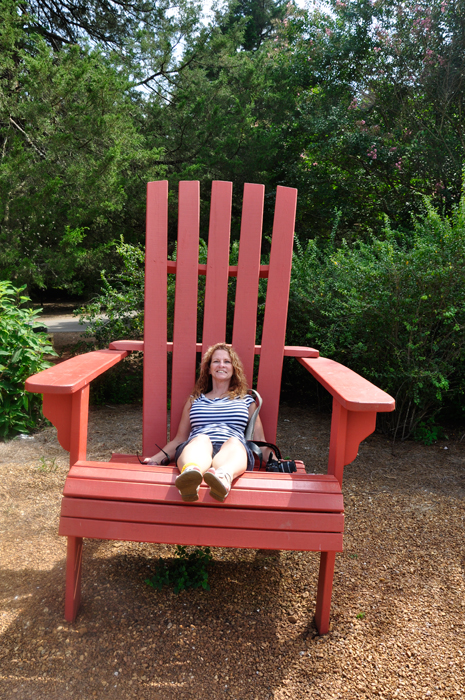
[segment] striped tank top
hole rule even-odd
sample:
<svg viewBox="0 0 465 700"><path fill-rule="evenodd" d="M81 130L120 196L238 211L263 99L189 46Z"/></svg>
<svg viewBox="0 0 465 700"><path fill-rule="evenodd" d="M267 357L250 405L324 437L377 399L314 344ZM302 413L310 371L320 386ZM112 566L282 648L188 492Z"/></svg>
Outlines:
<svg viewBox="0 0 465 700"><path fill-rule="evenodd" d="M245 447L244 432L249 419L248 408L255 400L250 394L242 398L238 397L232 399L228 397L209 399L203 393L193 401L190 411L191 430L189 439L201 434L207 435L212 442L223 443L231 437L237 437Z"/></svg>

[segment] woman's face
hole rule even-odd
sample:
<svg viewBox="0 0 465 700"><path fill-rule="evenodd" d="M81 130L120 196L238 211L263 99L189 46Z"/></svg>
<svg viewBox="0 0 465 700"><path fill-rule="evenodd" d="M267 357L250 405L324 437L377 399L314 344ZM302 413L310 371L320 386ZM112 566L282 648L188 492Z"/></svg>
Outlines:
<svg viewBox="0 0 465 700"><path fill-rule="evenodd" d="M228 351L226 350L219 349L214 351L211 359L209 373L219 381L229 380L232 378L234 371L231 359Z"/></svg>

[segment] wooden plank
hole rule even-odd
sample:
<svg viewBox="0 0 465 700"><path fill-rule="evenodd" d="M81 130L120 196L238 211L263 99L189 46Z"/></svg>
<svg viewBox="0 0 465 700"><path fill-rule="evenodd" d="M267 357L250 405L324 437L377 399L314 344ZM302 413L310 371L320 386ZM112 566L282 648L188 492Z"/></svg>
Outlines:
<svg viewBox="0 0 465 700"><path fill-rule="evenodd" d="M232 344L243 363L249 386L253 387L253 370L256 335L258 293L264 198L265 186L246 183L244 188L237 281L235 303Z"/></svg>
<svg viewBox="0 0 465 700"><path fill-rule="evenodd" d="M166 269L167 251L168 207L168 181L148 182L147 189L146 237L145 283L144 344L145 348L143 390L144 397L143 408L143 455L149 456L157 452L156 444L165 445L167 438L167 362L166 353L167 331L167 273Z"/></svg>
<svg viewBox="0 0 465 700"><path fill-rule="evenodd" d="M284 346L284 356L294 357L298 358L305 357L319 357L319 351L315 349L301 346ZM124 340L120 341L112 341L109 345L109 349L143 352L144 352L144 342L136 340ZM254 345L254 355L261 355L261 345ZM173 342L167 342L166 352L173 352ZM196 343L196 352L200 353L202 350L202 343Z"/></svg>
<svg viewBox="0 0 465 700"><path fill-rule="evenodd" d="M33 393L64 394L72 394L83 388L98 376L127 356L127 351L103 349L76 356L38 373L28 378L25 383L25 389Z"/></svg>
<svg viewBox="0 0 465 700"><path fill-rule="evenodd" d="M140 465L138 458L136 455L121 454L117 453L113 453L108 463L98 463L102 466L108 465L125 464ZM295 460L297 472L299 474L307 474L306 469L304 463L300 460ZM260 473L264 470L260 470L258 461L255 461L254 472L258 472ZM174 467L173 462L172 465Z"/></svg>
<svg viewBox="0 0 465 700"><path fill-rule="evenodd" d="M173 484L179 472L175 467L144 467L136 465L115 465L107 462L102 469L102 464L97 462L91 463L78 462L69 471L68 478L79 479L90 479L152 484ZM234 482L234 489L270 490L295 491L318 493L340 493L340 487L336 477L325 475L324 476L297 473L291 474L264 472L247 472Z"/></svg>
<svg viewBox="0 0 465 700"><path fill-rule="evenodd" d="M208 247L207 268L205 295L203 333L202 354L212 345L218 342L226 342L226 325L230 232L232 197L232 182L213 181L212 186Z"/></svg>
<svg viewBox="0 0 465 700"><path fill-rule="evenodd" d="M342 551L342 533L272 531L271 532L249 529L245 530L232 528L183 526L112 521L90 520L75 518L61 518L59 534L101 539L121 540L186 545L266 549L309 551Z"/></svg>
<svg viewBox="0 0 465 700"><path fill-rule="evenodd" d="M343 512L343 501L342 494L332 493L292 491L288 490L256 489L252 481L249 488L233 488L222 508L242 507L260 509L284 509L320 512ZM183 503L180 495L174 484L129 482L76 478L67 477L63 493L66 497L90 498L127 501L137 501L151 503L157 502L166 503ZM207 486L201 486L199 492L199 500L189 507L210 506L217 506L218 502L210 496Z"/></svg>
<svg viewBox="0 0 465 700"><path fill-rule="evenodd" d="M79 608L81 595L82 556L82 548L83 544L82 537L76 537L71 535L68 537L67 548L66 575L65 615L65 619L71 623L75 620Z"/></svg>
<svg viewBox="0 0 465 700"><path fill-rule="evenodd" d="M190 508L190 505L167 505L114 501L77 498L62 498L61 516L65 517L100 520L118 520L130 522L140 522L178 525L188 523L193 526L215 527L219 524L224 528L232 527L242 529L254 528L258 529L327 532L342 532L344 528L344 515L339 513L322 513L261 510L259 515L254 511L237 508L233 509L216 508Z"/></svg>
<svg viewBox="0 0 465 700"><path fill-rule="evenodd" d="M263 399L263 406L260 414L267 440L276 443L276 434L285 337L294 234L297 190L278 186L277 191L268 283L262 339L262 347L257 388Z"/></svg>
<svg viewBox="0 0 465 700"><path fill-rule="evenodd" d="M315 622L320 635L326 634L329 630L329 623L334 571L335 561L335 551L322 551L320 560L319 579L318 584L316 610L315 613Z"/></svg>
<svg viewBox="0 0 465 700"><path fill-rule="evenodd" d="M330 359L321 357L300 359L298 360L332 395L346 409L352 411L368 411L389 412L395 410L395 401L391 396L348 368Z"/></svg>
<svg viewBox="0 0 465 700"><path fill-rule="evenodd" d="M167 272L170 274L177 274L177 261L169 260L167 262ZM269 269L269 265L260 265L259 272L259 277L264 278L268 278ZM238 273L238 266L228 265L228 277L237 277ZM199 276L205 276L207 271L207 265L205 264L199 263L197 268ZM261 187L261 185L257 185L257 187Z"/></svg>
<svg viewBox="0 0 465 700"><path fill-rule="evenodd" d="M197 326L198 266L200 206L200 186L198 182L179 182L179 203L177 265L173 343L171 416L171 440L175 437L185 402L191 393L195 382Z"/></svg>
<svg viewBox="0 0 465 700"><path fill-rule="evenodd" d="M88 385L72 395L70 420L71 424L70 441L70 466L81 459L86 460L88 423L89 395L90 386Z"/></svg>

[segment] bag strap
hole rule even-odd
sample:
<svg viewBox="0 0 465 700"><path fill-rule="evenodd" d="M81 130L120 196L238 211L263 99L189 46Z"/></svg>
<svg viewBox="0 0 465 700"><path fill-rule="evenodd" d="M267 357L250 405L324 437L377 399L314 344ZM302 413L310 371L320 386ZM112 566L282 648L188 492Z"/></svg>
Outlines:
<svg viewBox="0 0 465 700"><path fill-rule="evenodd" d="M260 447L269 447L275 454L277 459L281 460L281 454L279 448L274 444L263 441L253 440L253 437L256 420L262 405L263 401L259 393L252 389L248 392L254 396L257 407L248 422L244 434L247 444L254 454L259 458L260 464L260 469L262 468L263 458L263 454Z"/></svg>
<svg viewBox="0 0 465 700"><path fill-rule="evenodd" d="M245 430L244 435L246 441L251 441L253 438L253 436L256 420L262 405L263 401L260 395L256 390L250 389L249 393L253 395L257 404L257 407L248 422Z"/></svg>

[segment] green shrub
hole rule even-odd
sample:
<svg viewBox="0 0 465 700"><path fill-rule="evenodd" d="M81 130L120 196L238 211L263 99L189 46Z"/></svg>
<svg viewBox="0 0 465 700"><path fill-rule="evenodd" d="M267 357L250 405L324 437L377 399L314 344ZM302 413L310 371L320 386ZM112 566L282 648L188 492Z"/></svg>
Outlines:
<svg viewBox="0 0 465 700"><path fill-rule="evenodd" d="M5 438L16 433L27 433L35 427L40 419L42 399L41 395L28 393L24 387L25 380L31 375L50 366L50 363L44 360L45 355L55 355L46 333L34 331L40 327L37 317L40 312L22 306L30 301L28 297L21 294L26 287L16 288L7 281L0 281L0 437Z"/></svg>
<svg viewBox="0 0 465 700"><path fill-rule="evenodd" d="M407 235L395 233L386 222L383 240L374 237L368 242L344 243L337 249L332 245L323 251L311 240L305 249L297 242L292 278L287 343L316 346L323 355L339 361L356 371L395 397L397 406L396 413L384 415L384 424L395 435L404 438L411 434L419 423L440 410L446 398L458 402L464 397L463 367L465 355L465 195L449 218L441 217L426 198L424 215L413 222L413 231Z"/></svg>
<svg viewBox="0 0 465 700"><path fill-rule="evenodd" d="M186 546L176 545L176 558L169 565L160 557L154 576L144 581L147 585L160 590L166 585L173 586L175 594L188 588L202 588L205 590L210 590L208 579L207 565L212 561L212 557L210 548L195 547L188 551Z"/></svg>

